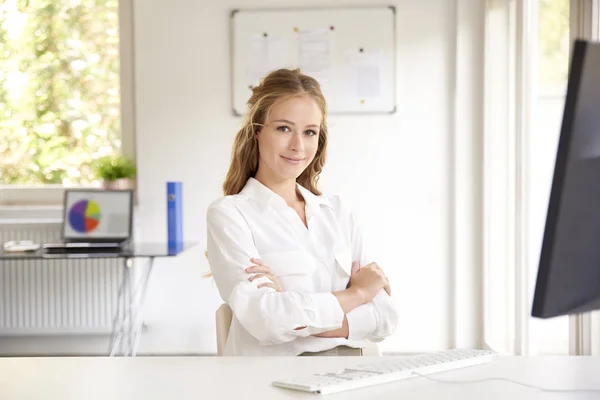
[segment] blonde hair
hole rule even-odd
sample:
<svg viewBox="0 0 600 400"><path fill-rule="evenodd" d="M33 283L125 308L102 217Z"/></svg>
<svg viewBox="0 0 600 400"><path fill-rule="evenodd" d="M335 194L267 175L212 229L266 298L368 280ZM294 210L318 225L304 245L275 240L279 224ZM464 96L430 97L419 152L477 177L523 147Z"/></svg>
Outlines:
<svg viewBox="0 0 600 400"><path fill-rule="evenodd" d="M304 74L298 69L279 69L270 73L261 81L260 85L252 89L252 94L247 103L248 109L242 128L238 131L233 144L229 169L223 184L223 191L225 195L239 194L250 177L254 177L258 169L259 151L256 135L264 125L273 106L280 100L296 96L307 95L317 102L322 114L317 151L315 157L311 163L296 180L301 185L316 195L322 194L317 187L319 176L324 166L328 134L326 119L327 112L325 99L321 91L320 85L317 80Z"/></svg>

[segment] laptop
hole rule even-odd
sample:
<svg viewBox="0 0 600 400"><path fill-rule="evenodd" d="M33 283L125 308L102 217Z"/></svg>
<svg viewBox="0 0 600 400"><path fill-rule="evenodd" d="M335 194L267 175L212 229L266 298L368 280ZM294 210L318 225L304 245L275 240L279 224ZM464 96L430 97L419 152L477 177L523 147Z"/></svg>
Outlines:
<svg viewBox="0 0 600 400"><path fill-rule="evenodd" d="M74 189L67 189L64 194L63 219L61 233L61 241L56 243L46 243L42 245L43 250L49 254L80 253L111 252L119 252L126 249L132 239L133 211L133 190Z"/></svg>

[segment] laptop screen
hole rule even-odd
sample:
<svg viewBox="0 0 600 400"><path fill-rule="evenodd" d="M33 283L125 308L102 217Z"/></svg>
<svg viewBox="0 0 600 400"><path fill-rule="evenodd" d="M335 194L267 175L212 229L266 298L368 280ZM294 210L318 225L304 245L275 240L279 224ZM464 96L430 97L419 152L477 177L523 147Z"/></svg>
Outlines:
<svg viewBox="0 0 600 400"><path fill-rule="evenodd" d="M65 201L63 231L63 239L68 240L124 240L130 238L131 234L133 192L129 190L78 190L66 190L65 195Z"/></svg>

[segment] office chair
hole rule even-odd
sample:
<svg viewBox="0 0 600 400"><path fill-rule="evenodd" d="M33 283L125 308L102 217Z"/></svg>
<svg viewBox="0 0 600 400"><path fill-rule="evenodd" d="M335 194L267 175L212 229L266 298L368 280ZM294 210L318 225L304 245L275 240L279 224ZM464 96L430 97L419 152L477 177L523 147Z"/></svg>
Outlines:
<svg viewBox="0 0 600 400"><path fill-rule="evenodd" d="M217 350L217 355L221 356L223 354L223 350L227 340L233 316L231 308L226 304L224 303L217 309L216 314L216 328Z"/></svg>
<svg viewBox="0 0 600 400"><path fill-rule="evenodd" d="M224 347L227 340L233 314L231 309L228 305L224 303L216 310L216 327L217 349L217 355L222 356ZM382 353L377 344L372 342L368 342L368 346L363 349L363 356L382 356Z"/></svg>

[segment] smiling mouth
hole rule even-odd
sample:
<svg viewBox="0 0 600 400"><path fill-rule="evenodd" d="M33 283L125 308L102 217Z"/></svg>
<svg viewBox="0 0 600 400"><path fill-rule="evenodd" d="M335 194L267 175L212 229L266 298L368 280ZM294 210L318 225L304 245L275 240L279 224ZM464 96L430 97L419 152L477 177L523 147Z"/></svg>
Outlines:
<svg viewBox="0 0 600 400"><path fill-rule="evenodd" d="M286 160L291 162L298 163L304 160L304 158L297 159L293 158L287 158L289 157L280 156L285 159L286 159Z"/></svg>

